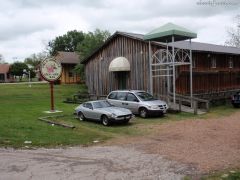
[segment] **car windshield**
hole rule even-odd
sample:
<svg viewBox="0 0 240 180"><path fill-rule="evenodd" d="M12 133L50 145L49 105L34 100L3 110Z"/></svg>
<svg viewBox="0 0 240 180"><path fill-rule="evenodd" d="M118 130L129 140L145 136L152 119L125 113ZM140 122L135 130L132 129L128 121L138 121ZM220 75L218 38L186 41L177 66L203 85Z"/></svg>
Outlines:
<svg viewBox="0 0 240 180"><path fill-rule="evenodd" d="M102 108L111 107L112 106L109 102L105 101L96 101L98 102L93 102L93 107L96 108Z"/></svg>
<svg viewBox="0 0 240 180"><path fill-rule="evenodd" d="M144 92L139 92L135 94L143 101L149 101L156 100L151 94Z"/></svg>

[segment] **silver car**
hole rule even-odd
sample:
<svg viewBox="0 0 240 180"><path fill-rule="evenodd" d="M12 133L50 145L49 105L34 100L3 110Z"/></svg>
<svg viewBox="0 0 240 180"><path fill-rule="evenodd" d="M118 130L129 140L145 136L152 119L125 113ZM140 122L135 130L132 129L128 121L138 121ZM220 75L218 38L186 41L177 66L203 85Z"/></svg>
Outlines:
<svg viewBox="0 0 240 180"><path fill-rule="evenodd" d="M115 91L112 91L107 97L107 101L111 104L115 106L126 108L130 110L135 114L139 114L141 117L146 118L147 116L154 115L159 115L161 116L167 112L168 106L165 101L163 101L156 99L150 94L144 91L136 90L119 90Z"/></svg>
<svg viewBox="0 0 240 180"><path fill-rule="evenodd" d="M101 121L103 125L107 126L112 122L114 121L119 122L128 123L131 118L134 117L134 116L130 110L125 108L115 107L105 100L101 100L97 101L89 101L82 104L75 108L76 113L81 121L85 120L86 119L90 119L94 120Z"/></svg>

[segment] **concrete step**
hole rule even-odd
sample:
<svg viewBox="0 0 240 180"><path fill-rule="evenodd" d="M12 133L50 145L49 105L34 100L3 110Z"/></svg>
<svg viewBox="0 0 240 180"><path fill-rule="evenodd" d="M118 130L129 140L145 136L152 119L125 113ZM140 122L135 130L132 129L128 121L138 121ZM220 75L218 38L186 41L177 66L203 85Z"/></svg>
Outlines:
<svg viewBox="0 0 240 180"><path fill-rule="evenodd" d="M181 111L184 112L190 113L194 113L194 109L188 106L182 105L181 106ZM170 109L173 110L177 111L178 109L179 111L179 104L178 103L174 104L175 103L170 103L168 104ZM199 115L207 113L207 112L202 109L197 109L197 114Z"/></svg>

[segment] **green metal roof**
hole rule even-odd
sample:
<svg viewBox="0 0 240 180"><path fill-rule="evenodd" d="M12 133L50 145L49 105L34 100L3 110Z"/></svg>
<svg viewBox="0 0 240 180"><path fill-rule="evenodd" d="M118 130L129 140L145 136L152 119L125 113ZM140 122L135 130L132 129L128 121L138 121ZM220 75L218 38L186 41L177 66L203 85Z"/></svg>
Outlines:
<svg viewBox="0 0 240 180"><path fill-rule="evenodd" d="M158 41L161 42L171 42L172 40L172 36L174 36L174 41L180 41L195 38L197 37L197 34L183 27L176 25L172 23L168 23L150 32L144 36L144 40Z"/></svg>

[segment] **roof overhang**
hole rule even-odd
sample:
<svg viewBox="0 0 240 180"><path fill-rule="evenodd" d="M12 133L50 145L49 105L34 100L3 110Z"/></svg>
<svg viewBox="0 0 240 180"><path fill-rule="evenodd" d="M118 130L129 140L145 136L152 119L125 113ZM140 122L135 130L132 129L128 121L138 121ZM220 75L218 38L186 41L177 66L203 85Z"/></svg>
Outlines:
<svg viewBox="0 0 240 180"><path fill-rule="evenodd" d="M128 60L124 57L118 57L114 59L113 59L110 64L109 67L109 72L117 72L126 71L130 71L130 64Z"/></svg>
<svg viewBox="0 0 240 180"><path fill-rule="evenodd" d="M174 41L179 41L196 38L197 36L197 34L185 28L171 23L168 23L150 32L144 36L144 40L156 41L161 42L170 42L172 41L172 37L174 37Z"/></svg>

